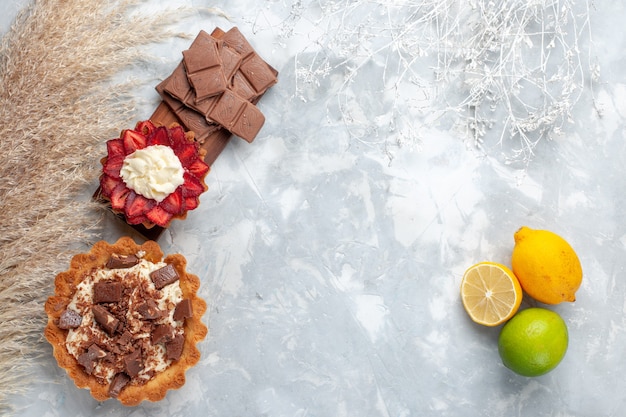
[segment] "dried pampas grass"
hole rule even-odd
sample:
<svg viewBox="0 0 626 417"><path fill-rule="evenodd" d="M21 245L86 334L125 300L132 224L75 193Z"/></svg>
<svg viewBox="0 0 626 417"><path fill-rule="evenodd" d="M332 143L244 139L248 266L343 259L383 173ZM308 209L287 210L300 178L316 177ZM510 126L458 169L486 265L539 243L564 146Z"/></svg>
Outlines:
<svg viewBox="0 0 626 417"><path fill-rule="evenodd" d="M0 167L0 414L5 415L10 411L9 396L26 388L29 381L29 363L43 355L50 356L50 349L43 344L42 332L45 325L44 302L50 293L55 275L68 267L69 253L98 240L100 210L84 195L97 184L100 157L105 153L104 141L119 134L119 128L135 122L132 84L112 82L113 76L147 59L139 48L179 34L171 32L172 15L163 14L138 17L133 11L138 2L126 0L36 0L19 15L0 45L0 136L1 140Z"/></svg>

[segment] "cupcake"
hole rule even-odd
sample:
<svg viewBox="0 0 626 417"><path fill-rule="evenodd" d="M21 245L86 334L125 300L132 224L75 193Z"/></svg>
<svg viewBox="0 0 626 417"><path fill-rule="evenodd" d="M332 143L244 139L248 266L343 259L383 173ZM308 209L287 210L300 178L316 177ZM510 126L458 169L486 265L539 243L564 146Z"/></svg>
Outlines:
<svg viewBox="0 0 626 417"><path fill-rule="evenodd" d="M120 137L107 141L107 156L101 160L102 166L100 181L99 197L109 203L113 212L122 216L129 225L141 225L147 229L155 227L167 228L173 219L184 219L189 211L199 207L199 197L207 188L204 180L210 168L203 160L204 154L194 140L194 133L185 131L181 126L175 123L169 126L157 126L149 120L136 123L135 129L126 129L122 131Z"/></svg>
<svg viewBox="0 0 626 417"><path fill-rule="evenodd" d="M88 253L78 254L72 258L69 270L59 273L55 280L55 294L48 299L45 305L48 321L44 334L53 348L53 355L79 388L87 388L98 402L113 398L128 406L137 405L144 400L157 401L163 399L169 389L177 389L185 384L185 371L196 364L201 356L196 344L205 338L209 330L200 320L206 309L206 303L196 295L200 284L198 277L186 271L186 260L180 253L164 257L158 244L152 240L138 246L131 238L125 237L111 245L103 241L96 243Z"/></svg>

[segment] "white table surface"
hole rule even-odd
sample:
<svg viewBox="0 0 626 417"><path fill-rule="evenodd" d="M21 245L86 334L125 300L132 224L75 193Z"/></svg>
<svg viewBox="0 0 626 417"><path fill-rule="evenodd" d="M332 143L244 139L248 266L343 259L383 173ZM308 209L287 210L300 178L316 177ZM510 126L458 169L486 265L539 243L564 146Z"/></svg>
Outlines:
<svg viewBox="0 0 626 417"><path fill-rule="evenodd" d="M618 1L596 2L590 13L593 45L583 33L582 55L590 53L602 71L591 89L588 82L560 136L540 141L529 163L506 163L519 143L507 137L498 145L499 127L487 131L482 149L462 133L453 114L441 112L443 98L455 97L445 84L432 85L433 55L418 57L410 42L420 25L412 26L420 1L188 1L150 2L156 10L172 4L219 7L231 20L199 11L179 24L191 34L219 27L238 26L265 60L279 70L279 82L259 103L267 122L252 145L234 137L213 166L199 208L169 229L158 241L166 253L179 252L188 257L188 269L201 277L200 295L208 302L209 337L199 345L203 359L187 373L187 382L181 390L170 391L164 401L126 408L111 400L100 404L73 384L52 358L35 366L39 382L15 401L21 417L84 416L333 416L622 416L626 405L626 217L626 127L625 5ZM509 263L514 233L521 225L552 230L564 236L579 253L585 277L576 302L553 307L568 323L571 344L563 362L552 372L539 378L516 376L501 364L497 350L498 329L483 328L469 321L458 296L463 270L481 260ZM151 51L162 58L160 65L145 68L162 78L170 74L190 41L176 39L169 45L156 45ZM136 119L148 118L159 99L148 81ZM25 1L8 0L0 20L2 32ZM113 241L126 231L113 218L104 239Z"/></svg>

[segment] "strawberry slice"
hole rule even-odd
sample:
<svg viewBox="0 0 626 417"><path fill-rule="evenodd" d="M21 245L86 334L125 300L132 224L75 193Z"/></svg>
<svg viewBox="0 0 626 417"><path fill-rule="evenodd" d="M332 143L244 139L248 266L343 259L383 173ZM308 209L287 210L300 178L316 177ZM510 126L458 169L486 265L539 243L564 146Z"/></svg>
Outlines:
<svg viewBox="0 0 626 417"><path fill-rule="evenodd" d="M187 197L192 196L194 197L199 195L205 191L205 189L203 185L199 179L189 173L185 172L183 175L184 182L182 186L182 193L183 197Z"/></svg>
<svg viewBox="0 0 626 417"><path fill-rule="evenodd" d="M130 129L126 129L122 131L121 139L123 142L126 153L126 155L130 154L139 149L145 148L147 143L146 137L141 133Z"/></svg>
<svg viewBox="0 0 626 417"><path fill-rule="evenodd" d="M141 215L134 217L126 217L126 220L128 224L135 225L143 223L147 221L147 220L146 216L142 214L143 215Z"/></svg>
<svg viewBox="0 0 626 417"><path fill-rule="evenodd" d="M182 191L181 187L178 187L175 191L167 196L160 204L161 207L168 212L175 215L183 212L184 211Z"/></svg>
<svg viewBox="0 0 626 417"><path fill-rule="evenodd" d="M124 211L127 218L134 218L145 214L156 205L156 201L145 197L131 190L125 204Z"/></svg>
<svg viewBox="0 0 626 417"><path fill-rule="evenodd" d="M159 205L155 205L151 210L146 213L146 218L153 223L160 226L165 227L171 220L174 215L168 212Z"/></svg>
<svg viewBox="0 0 626 417"><path fill-rule="evenodd" d="M195 196L190 196L192 197L185 197L184 200L184 209L187 210L192 210L198 207L199 205L199 198Z"/></svg>
<svg viewBox="0 0 626 417"><path fill-rule="evenodd" d="M180 143L184 143L187 142L187 138L186 138L184 129L179 125L172 127L169 130L170 137L171 139L171 143L175 146Z"/></svg>
<svg viewBox="0 0 626 417"><path fill-rule="evenodd" d="M204 177L207 172L209 172L210 168L204 161L198 158L190 164L186 166L185 166L188 172L189 172L199 179Z"/></svg>
<svg viewBox="0 0 626 417"><path fill-rule="evenodd" d="M110 196L113 190L116 186L122 182L122 178L114 178L108 175L104 174L100 176L100 185L103 196Z"/></svg>
<svg viewBox="0 0 626 417"><path fill-rule="evenodd" d="M197 159L198 155L197 145L195 143L187 142L183 142L181 143L175 144L173 148L174 152L179 159L183 167L187 167Z"/></svg>
<svg viewBox="0 0 626 417"><path fill-rule="evenodd" d="M120 178L120 171L122 167L125 157L124 155L116 155L111 157L107 157L103 164L103 173L113 178Z"/></svg>
<svg viewBox="0 0 626 417"><path fill-rule="evenodd" d="M150 134L156 129L156 127L150 120L146 120L144 121L140 121L136 124L135 129L135 131L139 132L145 136L147 137Z"/></svg>
<svg viewBox="0 0 626 417"><path fill-rule="evenodd" d="M106 146L107 144L107 153L109 157L120 155L125 156L125 150L123 142L121 139L117 138L118 139L112 139L108 141L107 140Z"/></svg>
<svg viewBox="0 0 626 417"><path fill-rule="evenodd" d="M112 209L120 211L123 210L126 202L126 200L130 191L123 182L120 182L112 191L109 197L111 204Z"/></svg>
<svg viewBox="0 0 626 417"><path fill-rule="evenodd" d="M161 145L170 146L170 140L168 135L167 128L163 126L159 126L154 129L147 137L147 146L157 145Z"/></svg>

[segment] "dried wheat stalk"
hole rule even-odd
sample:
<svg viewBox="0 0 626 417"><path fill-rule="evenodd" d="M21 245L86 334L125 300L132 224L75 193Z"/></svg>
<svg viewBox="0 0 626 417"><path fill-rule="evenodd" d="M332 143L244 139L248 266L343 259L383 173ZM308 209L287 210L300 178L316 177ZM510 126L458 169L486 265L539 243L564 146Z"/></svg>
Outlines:
<svg viewBox="0 0 626 417"><path fill-rule="evenodd" d="M150 58L143 55L140 47L176 35L169 30L173 12L143 17L133 12L137 2L126 0L105 1L91 0L37 0L19 15L0 45L0 208L0 415L10 412L9 396L26 388L29 380L29 362L51 352L43 343L42 332L46 321L43 304L52 291L55 274L67 268L71 250L81 249L98 239L100 210L86 198L78 198L96 186L100 159L105 151L104 141L119 134L120 129L136 122L136 118L150 115L135 115L132 84L112 82L115 74Z"/></svg>

